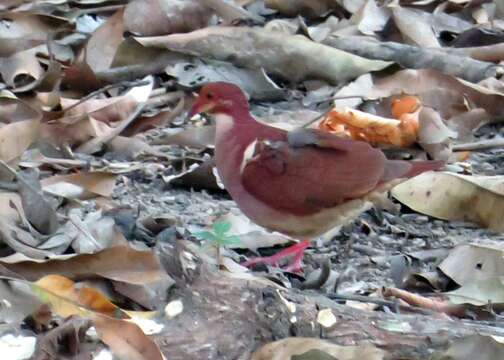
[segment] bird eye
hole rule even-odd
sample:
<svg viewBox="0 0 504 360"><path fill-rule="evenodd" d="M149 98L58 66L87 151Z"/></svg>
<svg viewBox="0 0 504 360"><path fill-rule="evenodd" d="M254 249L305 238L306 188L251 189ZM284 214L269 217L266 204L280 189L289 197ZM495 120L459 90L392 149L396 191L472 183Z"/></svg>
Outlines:
<svg viewBox="0 0 504 360"><path fill-rule="evenodd" d="M210 100L214 98L214 95L213 94L209 92L208 94L207 92L206 98Z"/></svg>

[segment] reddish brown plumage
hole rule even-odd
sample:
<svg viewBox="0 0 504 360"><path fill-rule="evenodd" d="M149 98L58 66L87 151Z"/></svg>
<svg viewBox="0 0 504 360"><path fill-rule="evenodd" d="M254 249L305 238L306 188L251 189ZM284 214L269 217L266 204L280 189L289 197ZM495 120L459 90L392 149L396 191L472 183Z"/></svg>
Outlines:
<svg viewBox="0 0 504 360"><path fill-rule="evenodd" d="M413 176L425 171L436 169L442 166L442 162L412 162L388 160L381 150L371 147L368 143L341 138L319 130L306 129L287 132L258 122L249 114L247 100L239 88L234 85L225 83L213 83L203 87L191 113L204 112L215 114L217 119L216 154L217 168L225 186L242 211L259 224L271 229L295 235L316 234L315 223L321 232L327 230L336 219L332 219L327 211L368 194L384 183L399 178ZM249 158L244 158L247 148L249 153Z"/></svg>

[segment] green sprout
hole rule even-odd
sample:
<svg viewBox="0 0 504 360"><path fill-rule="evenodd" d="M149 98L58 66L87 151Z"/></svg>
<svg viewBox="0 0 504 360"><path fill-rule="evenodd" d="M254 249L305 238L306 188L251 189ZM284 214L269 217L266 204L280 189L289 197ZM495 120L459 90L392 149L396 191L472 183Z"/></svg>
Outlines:
<svg viewBox="0 0 504 360"><path fill-rule="evenodd" d="M205 231L197 232L193 234L196 238L210 242L217 250L217 255L218 263L221 264L221 257L220 248L226 246L235 245L240 243L239 237L235 235L227 235L232 226L230 222L215 222L212 227L212 231Z"/></svg>

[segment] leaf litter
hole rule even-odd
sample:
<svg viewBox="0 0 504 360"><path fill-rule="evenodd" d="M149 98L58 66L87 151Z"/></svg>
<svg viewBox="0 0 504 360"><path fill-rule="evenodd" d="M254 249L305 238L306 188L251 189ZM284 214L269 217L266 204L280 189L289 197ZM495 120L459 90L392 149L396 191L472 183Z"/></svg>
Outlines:
<svg viewBox="0 0 504 360"><path fill-rule="evenodd" d="M502 167L504 159L502 135L502 10L499 2L439 1L385 1L219 0L192 1L166 0L120 2L80 1L25 2L13 0L0 5L0 174L0 320L17 331L1 333L0 348L15 349L17 358L87 354L96 355L105 346L122 359L195 358L234 359L239 348L241 358L264 359L360 358L382 359L402 346L392 334L413 329L414 323L402 317L404 312L437 325L439 312L482 326L493 320L494 327L450 342L445 348L430 344L441 358L462 359L502 352L500 340L502 303ZM305 257L304 274L290 274L270 266L251 272L239 264L258 253L266 257L293 240L251 224L224 191L213 165L215 126L209 118L185 119L198 87L210 81L227 81L241 86L250 98L252 113L265 122L290 130L312 121L312 126L381 147L392 157L406 159L441 159L448 162L443 172L425 174L394 187L392 196L402 207L373 208L350 223L315 240ZM328 305L331 298L359 312L362 319L371 314L390 314L397 319L378 322L388 335L379 340L370 335L371 344L329 335L343 321L337 309ZM312 324L325 327L314 333L289 329L306 324L302 311L289 312L287 325L271 326L263 317L264 308L243 321L241 314L268 301L280 300L271 307L281 312L287 303L300 310L305 303L292 299L295 293L326 299L310 310ZM250 296L250 286L260 286L263 299L240 311L240 304ZM219 339L206 335L230 323L238 324ZM201 316L200 312L213 306L221 317ZM218 247L217 261L206 252L208 243ZM90 347L86 340L97 336L103 342ZM264 325L255 325L253 318L265 320ZM317 339L323 330L328 342ZM137 323L123 320L131 316Z"/></svg>

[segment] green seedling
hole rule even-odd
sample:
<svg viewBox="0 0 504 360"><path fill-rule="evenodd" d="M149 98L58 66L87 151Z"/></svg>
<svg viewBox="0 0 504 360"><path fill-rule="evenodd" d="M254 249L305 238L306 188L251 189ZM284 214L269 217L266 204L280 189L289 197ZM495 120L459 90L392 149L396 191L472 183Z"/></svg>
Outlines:
<svg viewBox="0 0 504 360"><path fill-rule="evenodd" d="M221 262L221 247L239 244L240 240L238 236L234 235L227 235L231 228L231 222L217 222L213 224L211 231L203 231L194 233L194 236L201 240L205 240L209 242L216 247L217 251L217 258L219 265Z"/></svg>

